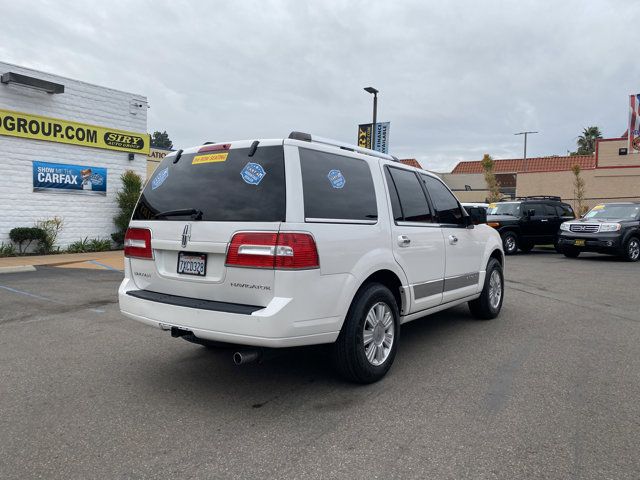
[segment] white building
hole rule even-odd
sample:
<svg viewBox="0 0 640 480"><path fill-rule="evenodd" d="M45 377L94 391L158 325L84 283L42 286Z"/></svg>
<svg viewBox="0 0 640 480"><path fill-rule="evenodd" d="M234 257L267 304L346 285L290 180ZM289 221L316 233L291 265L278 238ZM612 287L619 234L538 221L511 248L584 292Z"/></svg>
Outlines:
<svg viewBox="0 0 640 480"><path fill-rule="evenodd" d="M147 100L144 96L115 90L34 70L0 62L0 242L9 243L9 232L12 228L33 226L35 222L57 216L63 218L64 226L58 238L58 245L63 247L84 237L109 239L115 229L112 219L118 212L115 194L121 188L120 175L129 168L145 179L146 163L150 140L147 131Z"/></svg>

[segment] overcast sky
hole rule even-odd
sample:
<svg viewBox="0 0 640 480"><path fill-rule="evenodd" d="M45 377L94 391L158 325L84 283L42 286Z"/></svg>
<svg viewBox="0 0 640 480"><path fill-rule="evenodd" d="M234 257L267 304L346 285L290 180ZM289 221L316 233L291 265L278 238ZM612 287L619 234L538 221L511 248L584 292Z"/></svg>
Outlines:
<svg viewBox="0 0 640 480"><path fill-rule="evenodd" d="M458 161L480 159L484 152L503 159L522 156L522 138L512 134L524 130L540 130L529 141L528 156L567 154L584 126L598 125L606 136L619 136L627 129L628 94L640 92L639 41L640 1L400 1L261 1L193 2L180 1L19 2L1 0L0 60L147 96L149 104L148 130L167 130L176 147L223 140L283 137L294 129L355 143L358 124L370 121L372 97L361 89L370 85L380 89L378 121L391 121L390 151L399 157L417 157L425 168L448 172Z"/></svg>

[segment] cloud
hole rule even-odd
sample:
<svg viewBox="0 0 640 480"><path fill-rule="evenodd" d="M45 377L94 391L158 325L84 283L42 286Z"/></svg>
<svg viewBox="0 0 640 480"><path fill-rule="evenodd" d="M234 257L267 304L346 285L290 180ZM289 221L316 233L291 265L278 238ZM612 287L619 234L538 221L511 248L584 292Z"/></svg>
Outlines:
<svg viewBox="0 0 640 480"><path fill-rule="evenodd" d="M0 38L0 59L147 96L150 103L148 130L167 130L178 147L202 142L286 136L293 129L355 143L357 125L371 119L371 96L361 89L371 84L380 90L378 120L391 122L391 150L400 157L417 157L426 168L447 171L459 160L479 159L484 152L499 158L521 156L522 138L512 134L524 130L540 130L529 142L528 155L565 154L584 126L598 124L607 136L617 136L626 129L627 95L637 90L638 67L629 54L635 39L633 18L640 18L640 3L633 1L564 1L481 2L361 1L126 2L122 0L107 2L11 2L3 7L3 31Z"/></svg>

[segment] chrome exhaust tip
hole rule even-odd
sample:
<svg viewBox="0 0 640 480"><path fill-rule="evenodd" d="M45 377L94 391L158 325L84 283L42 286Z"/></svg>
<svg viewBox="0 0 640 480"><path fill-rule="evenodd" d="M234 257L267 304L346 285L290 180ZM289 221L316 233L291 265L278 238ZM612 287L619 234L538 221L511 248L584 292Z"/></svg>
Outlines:
<svg viewBox="0 0 640 480"><path fill-rule="evenodd" d="M262 357L262 352L259 350L246 350L244 351L238 351L233 354L233 361L235 365L241 365L250 363L258 361Z"/></svg>

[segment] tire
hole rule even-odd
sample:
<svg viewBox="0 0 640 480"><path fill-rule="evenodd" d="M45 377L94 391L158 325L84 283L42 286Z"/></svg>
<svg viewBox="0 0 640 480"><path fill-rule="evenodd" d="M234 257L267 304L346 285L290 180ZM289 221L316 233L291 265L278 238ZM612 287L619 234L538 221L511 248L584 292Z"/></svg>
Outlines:
<svg viewBox="0 0 640 480"><path fill-rule="evenodd" d="M503 247L505 255L513 255L517 253L518 247L518 240L517 235L513 232L506 232L502 237Z"/></svg>
<svg viewBox="0 0 640 480"><path fill-rule="evenodd" d="M570 247L565 247L562 250L562 252L566 258L576 258L581 254L580 250Z"/></svg>
<svg viewBox="0 0 640 480"><path fill-rule="evenodd" d="M395 298L389 289L383 285L376 283L370 283L362 287L356 295L350 307L340 334L333 346L332 355L335 367L342 376L348 380L364 384L376 382L385 376L392 364L396 354L400 331L399 326L399 313ZM369 343L365 345L365 330L372 333L367 333L367 339Z"/></svg>
<svg viewBox="0 0 640 480"><path fill-rule="evenodd" d="M627 241L625 245L623 257L626 261L631 262L637 262L640 258L640 240L638 237L632 236Z"/></svg>
<svg viewBox="0 0 640 480"><path fill-rule="evenodd" d="M502 266L498 260L491 258L488 262L483 290L479 298L468 302L469 309L471 313L475 318L483 320L489 320L498 316L501 310L504 298L504 279Z"/></svg>
<svg viewBox="0 0 640 480"><path fill-rule="evenodd" d="M556 238L554 242L554 248L557 253L563 253L563 250L559 243L559 238Z"/></svg>
<svg viewBox="0 0 640 480"><path fill-rule="evenodd" d="M520 250L524 253L528 253L534 248L534 244L532 243L521 241L519 247Z"/></svg>

